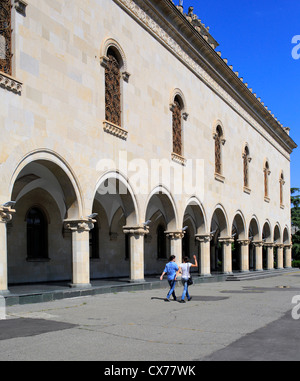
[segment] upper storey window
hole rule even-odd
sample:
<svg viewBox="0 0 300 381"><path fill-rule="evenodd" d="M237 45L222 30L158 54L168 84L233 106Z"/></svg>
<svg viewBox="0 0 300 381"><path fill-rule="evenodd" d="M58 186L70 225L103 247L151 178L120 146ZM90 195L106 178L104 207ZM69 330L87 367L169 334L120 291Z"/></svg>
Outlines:
<svg viewBox="0 0 300 381"><path fill-rule="evenodd" d="M183 156L182 137L182 103L179 97L180 96L176 96L174 100L173 111L172 109L173 121L173 153L177 154L178 155Z"/></svg>
<svg viewBox="0 0 300 381"><path fill-rule="evenodd" d="M11 42L12 38L11 19L11 0L1 0L0 3L0 72L10 75L12 74L12 61Z"/></svg>
<svg viewBox="0 0 300 381"><path fill-rule="evenodd" d="M271 174L268 161L266 161L264 167L264 198L267 203L270 199L269 198L269 175Z"/></svg>
<svg viewBox="0 0 300 381"><path fill-rule="evenodd" d="M121 80L120 63L118 58L114 51L110 48L107 53L108 60L107 65L105 69L105 119L109 122L121 127Z"/></svg>
<svg viewBox="0 0 300 381"><path fill-rule="evenodd" d="M221 175L222 173L222 148L223 132L221 127L219 126L217 126L216 131L214 136L215 142L215 173Z"/></svg>

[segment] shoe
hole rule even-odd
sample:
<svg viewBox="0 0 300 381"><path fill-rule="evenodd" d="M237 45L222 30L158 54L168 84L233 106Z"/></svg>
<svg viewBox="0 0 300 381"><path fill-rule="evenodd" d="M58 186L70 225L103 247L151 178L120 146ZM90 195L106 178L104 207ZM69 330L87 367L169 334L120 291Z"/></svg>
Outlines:
<svg viewBox="0 0 300 381"><path fill-rule="evenodd" d="M192 297L191 297L187 300L190 301L191 301Z"/></svg>
<svg viewBox="0 0 300 381"><path fill-rule="evenodd" d="M163 300L166 302L170 302L171 301L167 298Z"/></svg>
<svg viewBox="0 0 300 381"><path fill-rule="evenodd" d="M177 301L177 297L172 298L175 300L173 301Z"/></svg>
<svg viewBox="0 0 300 381"><path fill-rule="evenodd" d="M185 300L181 300L180 303L186 303Z"/></svg>

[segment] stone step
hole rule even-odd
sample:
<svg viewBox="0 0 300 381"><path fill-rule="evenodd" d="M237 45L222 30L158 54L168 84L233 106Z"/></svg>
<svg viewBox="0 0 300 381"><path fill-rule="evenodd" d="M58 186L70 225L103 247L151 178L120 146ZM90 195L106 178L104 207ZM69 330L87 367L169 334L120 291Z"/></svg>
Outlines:
<svg viewBox="0 0 300 381"><path fill-rule="evenodd" d="M264 270L247 272L239 273L234 273L227 276L226 281L235 281L248 280L259 279L276 276L291 272L299 272L300 270L297 268L292 268L288 269L284 269Z"/></svg>

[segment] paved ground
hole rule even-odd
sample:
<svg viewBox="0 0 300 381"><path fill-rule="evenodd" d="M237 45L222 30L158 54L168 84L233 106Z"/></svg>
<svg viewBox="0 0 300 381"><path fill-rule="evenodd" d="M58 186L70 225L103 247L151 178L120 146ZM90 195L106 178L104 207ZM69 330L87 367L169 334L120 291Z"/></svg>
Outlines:
<svg viewBox="0 0 300 381"><path fill-rule="evenodd" d="M143 291L118 293L59 300L46 303L11 306L6 308L7 320L0 321L0 357L1 361L12 360L38 361L43 360L149 361L275 360L300 360L300 320L296 320L300 312L296 304L292 304L292 299L299 294L300 305L300 272L263 279L237 282L205 283L192 286L190 290L193 300L184 304L172 301L167 304L164 300L167 290L162 289ZM179 296L183 287L177 287L176 291Z"/></svg>

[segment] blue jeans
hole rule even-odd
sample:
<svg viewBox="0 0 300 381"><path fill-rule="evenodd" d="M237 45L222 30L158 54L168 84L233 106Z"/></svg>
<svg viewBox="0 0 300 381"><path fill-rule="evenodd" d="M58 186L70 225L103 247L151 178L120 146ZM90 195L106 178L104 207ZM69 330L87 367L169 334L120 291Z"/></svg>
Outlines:
<svg viewBox="0 0 300 381"><path fill-rule="evenodd" d="M181 299L184 300L185 298L186 295L187 297L187 299L190 300L190 296L188 290L188 280L186 279L182 279L182 283L184 287Z"/></svg>
<svg viewBox="0 0 300 381"><path fill-rule="evenodd" d="M173 295L173 298L176 299L175 290L176 281L174 280L168 280L170 286L170 290L167 296L167 300L168 299L172 296L170 295Z"/></svg>

